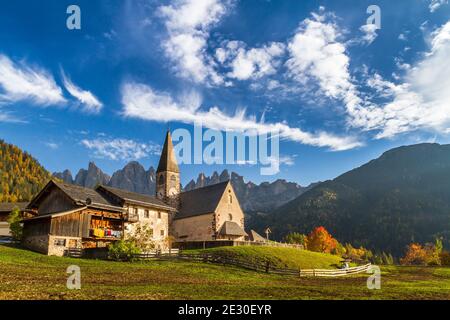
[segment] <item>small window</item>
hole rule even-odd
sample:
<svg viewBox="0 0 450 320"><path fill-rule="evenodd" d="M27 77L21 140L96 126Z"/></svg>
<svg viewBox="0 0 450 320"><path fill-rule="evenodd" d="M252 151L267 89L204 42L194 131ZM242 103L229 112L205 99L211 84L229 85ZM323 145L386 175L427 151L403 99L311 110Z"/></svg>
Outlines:
<svg viewBox="0 0 450 320"><path fill-rule="evenodd" d="M149 214L149 210L145 210L144 213L144 218L148 219L150 215Z"/></svg>
<svg viewBox="0 0 450 320"><path fill-rule="evenodd" d="M229 195L229 202L231 205L232 201L232 195Z"/></svg>
<svg viewBox="0 0 450 320"><path fill-rule="evenodd" d="M160 219L161 219L161 212L158 212L157 214L157 218Z"/></svg>
<svg viewBox="0 0 450 320"><path fill-rule="evenodd" d="M232 213L231 215L230 213L228 217L230 222L231 220L232 222L233 218Z"/></svg>
<svg viewBox="0 0 450 320"><path fill-rule="evenodd" d="M57 246L65 246L66 244L66 239L55 239L54 241L54 245Z"/></svg>
<svg viewBox="0 0 450 320"><path fill-rule="evenodd" d="M160 233L161 236L164 236L165 234L165 230L161 230Z"/></svg>
<svg viewBox="0 0 450 320"><path fill-rule="evenodd" d="M133 211L136 216L138 213L138 208L133 208Z"/></svg>

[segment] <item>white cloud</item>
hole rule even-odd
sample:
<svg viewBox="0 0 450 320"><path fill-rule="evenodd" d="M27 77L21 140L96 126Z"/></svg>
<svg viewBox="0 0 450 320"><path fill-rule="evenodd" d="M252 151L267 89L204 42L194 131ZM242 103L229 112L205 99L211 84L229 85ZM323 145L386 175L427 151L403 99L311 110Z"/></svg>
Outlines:
<svg viewBox="0 0 450 320"><path fill-rule="evenodd" d="M256 79L276 73L276 69L279 64L278 58L285 52L285 46L283 43L273 42L260 48L252 48L247 50L244 43L237 41L229 41L224 48L220 48L216 50L216 57L219 62L231 68L231 70L228 74L228 77L240 80Z"/></svg>
<svg viewBox="0 0 450 320"><path fill-rule="evenodd" d="M420 129L424 129L447 133L450 129L450 85L450 65L447 60L450 55L450 21L431 34L430 49L421 60L414 64L405 68L406 73L401 83L397 84L383 79L380 75L376 74L369 78L367 85L388 102L381 105L369 104L364 107L358 107L351 110L352 124L370 130L379 130L377 138L392 137L400 133Z"/></svg>
<svg viewBox="0 0 450 320"><path fill-rule="evenodd" d="M56 83L52 75L45 70L39 68L26 65L24 62L18 63L13 62L10 58L4 55L0 55L0 104L11 103L26 100L34 104L42 106L63 104L67 101L63 96L61 88Z"/></svg>
<svg viewBox="0 0 450 320"><path fill-rule="evenodd" d="M337 26L334 22L330 21L332 16L326 15L313 14L311 19L307 18L301 23L294 36L290 41L288 45L288 49L290 57L286 63L288 68L290 77L305 86L310 80L317 81L320 88L324 95L330 98L343 100L348 108L354 108L360 101L357 90L351 81L351 77L349 71L349 58L346 53L346 49L344 44L338 41L340 34Z"/></svg>
<svg viewBox="0 0 450 320"><path fill-rule="evenodd" d="M26 123L28 122L19 118L18 118L9 112L5 112L0 110L0 122L7 123Z"/></svg>
<svg viewBox="0 0 450 320"><path fill-rule="evenodd" d="M206 53L207 43L209 36L209 29L219 22L220 18L226 13L226 8L219 0L204 0L200 1L192 0L177 0L174 4L160 7L158 11L161 16L165 19L165 24L168 34L167 39L163 42L163 46L165 53L172 61L175 65L175 69L178 75L198 83L202 83L223 84L223 79L214 69L214 62Z"/></svg>
<svg viewBox="0 0 450 320"><path fill-rule="evenodd" d="M431 0L429 5L429 9L432 13L442 6L443 5L448 4L448 0Z"/></svg>
<svg viewBox="0 0 450 320"><path fill-rule="evenodd" d="M281 137L287 139L309 145L323 147L327 147L333 150L344 150L353 148L363 145L352 137L341 137L323 132L311 133L305 132L298 128L293 128L284 123L265 123L262 121L258 122L255 117L247 117L244 110L239 111L233 116L228 115L223 112L217 107L213 107L206 111L200 110L201 102L201 97L195 93L181 97L176 102L169 94L158 92L146 85L133 83L125 83L122 88L122 94L123 114L127 117L139 118L152 121L165 122L174 121L191 124L200 123L204 126L212 129L226 131L269 133L270 132L279 132Z"/></svg>
<svg viewBox="0 0 450 320"><path fill-rule="evenodd" d="M152 154L160 154L160 146L155 144L140 143L132 140L116 138L115 139L101 138L89 140L87 139L82 139L81 144L94 152L94 157L103 158L114 160L136 160L147 157Z"/></svg>
<svg viewBox="0 0 450 320"><path fill-rule="evenodd" d="M376 33L377 28L376 24L368 24L361 26L360 29L364 34L364 35L361 39L362 42L367 44L368 45L372 43L377 37L378 36L377 31Z"/></svg>
<svg viewBox="0 0 450 320"><path fill-rule="evenodd" d="M75 85L65 74L63 70L61 70L62 77L64 85L67 91L80 102L83 106L85 111L94 113L98 113L102 109L103 105L96 96L95 96L89 91L84 90Z"/></svg>
<svg viewBox="0 0 450 320"><path fill-rule="evenodd" d="M44 144L51 149L55 150L59 148L59 145L57 143L51 142L45 142Z"/></svg>

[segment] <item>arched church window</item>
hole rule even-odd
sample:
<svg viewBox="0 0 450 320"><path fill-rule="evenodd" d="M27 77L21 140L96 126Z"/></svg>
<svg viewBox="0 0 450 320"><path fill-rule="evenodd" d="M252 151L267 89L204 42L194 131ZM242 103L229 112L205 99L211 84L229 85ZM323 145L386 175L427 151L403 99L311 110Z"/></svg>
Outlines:
<svg viewBox="0 0 450 320"><path fill-rule="evenodd" d="M164 183L164 176L162 175L160 175L158 183L159 183L159 185L165 184Z"/></svg>
<svg viewBox="0 0 450 320"><path fill-rule="evenodd" d="M232 201L232 195L229 195L229 202L231 205Z"/></svg>
<svg viewBox="0 0 450 320"><path fill-rule="evenodd" d="M228 216L230 222L231 220L232 222L233 218L232 214L229 214Z"/></svg>
<svg viewBox="0 0 450 320"><path fill-rule="evenodd" d="M172 181L176 181L176 176L174 175L172 175L171 178Z"/></svg>

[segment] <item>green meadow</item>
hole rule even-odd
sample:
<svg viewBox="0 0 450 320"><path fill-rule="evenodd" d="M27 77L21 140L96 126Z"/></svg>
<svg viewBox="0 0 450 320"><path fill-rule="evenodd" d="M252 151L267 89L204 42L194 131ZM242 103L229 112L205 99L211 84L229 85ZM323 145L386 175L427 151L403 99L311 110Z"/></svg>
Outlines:
<svg viewBox="0 0 450 320"><path fill-rule="evenodd" d="M175 261L160 261L120 262L54 257L47 256L12 246L0 245L0 299L184 299L379 299L450 299L450 268L432 267L404 267L390 266L382 267L381 290L369 290L366 285L368 274L360 274L352 276L335 278L312 278L266 274L233 267L197 262ZM210 250L221 250L227 254L247 255L254 259L262 259L265 249L267 257L281 260L280 264L302 267L331 268L337 261L336 257L300 251L292 252L287 248L268 248L256 249L240 248L235 251L224 248ZM70 290L66 288L67 275L66 270L71 264L81 267L81 290Z"/></svg>

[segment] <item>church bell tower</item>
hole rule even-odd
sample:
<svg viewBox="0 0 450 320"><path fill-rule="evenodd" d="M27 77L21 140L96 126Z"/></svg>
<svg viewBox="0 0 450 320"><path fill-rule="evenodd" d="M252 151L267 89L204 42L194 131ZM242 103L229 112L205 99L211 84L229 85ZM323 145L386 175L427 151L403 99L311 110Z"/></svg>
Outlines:
<svg viewBox="0 0 450 320"><path fill-rule="evenodd" d="M176 158L170 133L170 131L167 131L165 141L156 173L156 197L162 200L173 207L178 208L179 206L180 184L180 176L179 169Z"/></svg>

